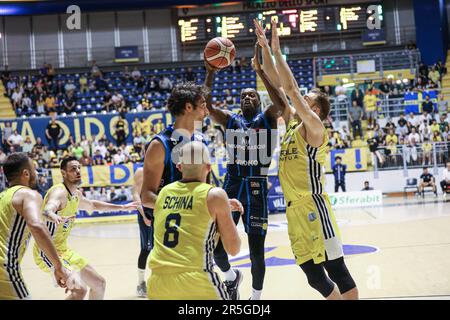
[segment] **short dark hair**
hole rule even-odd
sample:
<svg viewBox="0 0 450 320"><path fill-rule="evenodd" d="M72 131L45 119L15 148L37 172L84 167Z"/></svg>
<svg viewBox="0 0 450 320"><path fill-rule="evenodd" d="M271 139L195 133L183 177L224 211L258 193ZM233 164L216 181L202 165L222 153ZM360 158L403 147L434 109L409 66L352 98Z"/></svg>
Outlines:
<svg viewBox="0 0 450 320"><path fill-rule="evenodd" d="M369 184L369 181L364 181L364 184L367 184L365 183Z"/></svg>
<svg viewBox="0 0 450 320"><path fill-rule="evenodd" d="M319 107L321 111L319 116L322 121L326 119L328 116L330 112L330 108L331 108L329 99L327 94L323 92L319 89L315 88L311 90L311 92L316 94L315 102Z"/></svg>
<svg viewBox="0 0 450 320"><path fill-rule="evenodd" d="M66 170L67 168L67 164L72 161L78 161L78 159L76 157L72 156L68 156L64 158L63 159L60 164L60 169L62 170Z"/></svg>
<svg viewBox="0 0 450 320"><path fill-rule="evenodd" d="M341 160L343 159L339 156L336 156L335 159L336 160L340 159Z"/></svg>
<svg viewBox="0 0 450 320"><path fill-rule="evenodd" d="M30 160L29 156L25 153L11 153L6 159L3 165L3 171L7 180L10 181L18 177L24 169L29 168L29 160Z"/></svg>
<svg viewBox="0 0 450 320"><path fill-rule="evenodd" d="M168 109L172 116L176 117L184 114L186 103L191 103L195 110L196 104L200 98L204 97L205 99L209 93L209 89L202 85L198 85L193 82L186 82L179 84L174 87L168 100Z"/></svg>

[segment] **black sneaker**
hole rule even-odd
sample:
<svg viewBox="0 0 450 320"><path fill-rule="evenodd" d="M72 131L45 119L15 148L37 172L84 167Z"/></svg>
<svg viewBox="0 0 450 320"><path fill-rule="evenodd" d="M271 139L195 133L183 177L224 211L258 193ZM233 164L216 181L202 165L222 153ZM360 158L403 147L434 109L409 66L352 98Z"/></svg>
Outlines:
<svg viewBox="0 0 450 320"><path fill-rule="evenodd" d="M233 269L236 275L236 279L233 281L224 281L224 284L231 300L238 300L240 299L239 290L238 290L241 283L243 279L243 275L241 271L237 269Z"/></svg>

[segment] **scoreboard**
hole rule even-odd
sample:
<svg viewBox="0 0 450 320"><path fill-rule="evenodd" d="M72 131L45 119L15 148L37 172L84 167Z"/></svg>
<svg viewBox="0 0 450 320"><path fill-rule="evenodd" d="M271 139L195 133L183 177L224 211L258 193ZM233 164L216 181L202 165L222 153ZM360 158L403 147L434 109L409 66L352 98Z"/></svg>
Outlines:
<svg viewBox="0 0 450 320"><path fill-rule="evenodd" d="M350 5L346 5L301 9L272 10L257 12L246 12L242 13L178 18L178 25L181 37L181 41L185 43L203 41L211 39L218 36L233 39L240 39L244 40L254 36L254 31L253 18L262 21L263 27L271 28L270 21L274 20L278 22L278 29L280 37L300 35L312 35L322 33L345 32L367 29L367 21L369 17L367 13L367 8L371 5L375 5L378 12L376 12L382 24L383 21L383 9L381 4L377 3L372 4Z"/></svg>

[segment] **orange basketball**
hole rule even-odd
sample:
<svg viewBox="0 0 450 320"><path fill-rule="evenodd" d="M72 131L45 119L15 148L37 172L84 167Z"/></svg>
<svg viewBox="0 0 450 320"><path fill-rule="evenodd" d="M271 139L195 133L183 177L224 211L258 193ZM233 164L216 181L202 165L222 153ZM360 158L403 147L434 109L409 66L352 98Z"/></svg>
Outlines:
<svg viewBox="0 0 450 320"><path fill-rule="evenodd" d="M204 52L204 56L207 62L212 66L216 68L221 69L229 66L234 60L236 52L235 47L232 41L226 38L220 37L216 37L209 41L206 46Z"/></svg>

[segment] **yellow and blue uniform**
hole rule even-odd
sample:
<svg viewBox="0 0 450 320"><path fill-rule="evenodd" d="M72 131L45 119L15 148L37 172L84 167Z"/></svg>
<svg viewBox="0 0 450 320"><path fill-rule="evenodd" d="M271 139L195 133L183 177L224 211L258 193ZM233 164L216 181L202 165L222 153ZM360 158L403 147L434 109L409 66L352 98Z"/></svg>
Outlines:
<svg viewBox="0 0 450 320"><path fill-rule="evenodd" d="M13 206L12 201L14 194L19 190L27 187L18 185L5 190L0 195L0 300L23 299L29 299L30 295L24 282L20 267L20 264L25 252L31 235L24 218L17 212Z"/></svg>
<svg viewBox="0 0 450 320"><path fill-rule="evenodd" d="M48 201L48 196L52 190L59 188L63 188L67 190L67 202L66 207L56 213L56 214L67 219L63 222L56 226L54 222L48 221L45 223L56 248L57 252L65 267L71 270L75 269L82 270L88 263L88 261L77 253L68 247L67 240L73 227L78 209L80 198L78 194L72 194L63 183L55 185L49 189L45 197L44 196L43 209ZM53 265L42 250L35 244L33 251L34 259L39 268L46 272L52 272Z"/></svg>
<svg viewBox="0 0 450 320"><path fill-rule="evenodd" d="M289 122L287 130L282 142L279 160L279 179L287 204L286 214L288 222L288 232L292 248L297 264L301 264L312 259L316 265L327 260L333 260L343 256L341 237L331 206L329 198L324 189L325 177L323 171L326 155L326 151L328 140L325 131L322 145L316 148L309 145L301 135L299 122L294 119Z"/></svg>
<svg viewBox="0 0 450 320"><path fill-rule="evenodd" d="M147 285L148 299L201 300L228 299L228 295L219 277L213 270L213 251L218 239L215 221L211 218L207 205L207 196L212 186L206 183L196 182L185 183L178 181L164 187L159 193L155 206L154 219L154 247L150 255L149 267L152 271Z"/></svg>

